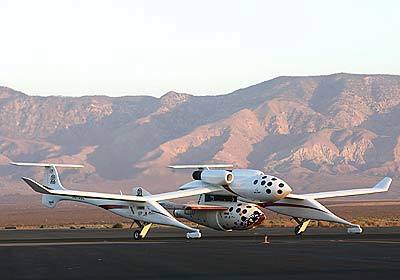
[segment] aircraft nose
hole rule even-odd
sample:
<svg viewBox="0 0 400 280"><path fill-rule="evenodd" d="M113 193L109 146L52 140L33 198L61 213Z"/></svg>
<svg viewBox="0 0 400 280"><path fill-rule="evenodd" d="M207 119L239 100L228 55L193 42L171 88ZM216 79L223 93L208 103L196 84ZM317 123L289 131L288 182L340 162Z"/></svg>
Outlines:
<svg viewBox="0 0 400 280"><path fill-rule="evenodd" d="M254 192L259 196L256 198L262 201L266 201L270 202L273 201L277 201L284 198L292 192L292 188L284 181L274 176L270 175L264 175L261 177L251 181L251 184L256 186L255 187L258 192Z"/></svg>
<svg viewBox="0 0 400 280"><path fill-rule="evenodd" d="M292 192L292 188L289 186L287 184L284 188L284 193L287 195L291 193Z"/></svg>
<svg viewBox="0 0 400 280"><path fill-rule="evenodd" d="M292 190L290 186L286 183L282 181L278 184L277 194L282 198L285 197L292 192Z"/></svg>

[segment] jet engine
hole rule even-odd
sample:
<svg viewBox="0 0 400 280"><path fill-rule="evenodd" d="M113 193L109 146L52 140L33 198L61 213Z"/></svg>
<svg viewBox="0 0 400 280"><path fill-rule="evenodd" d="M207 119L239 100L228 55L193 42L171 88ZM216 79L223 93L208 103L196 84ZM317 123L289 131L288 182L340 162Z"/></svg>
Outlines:
<svg viewBox="0 0 400 280"><path fill-rule="evenodd" d="M234 177L232 173L232 172L224 170L197 170L193 172L192 176L194 180L200 180L210 184L221 185L227 185L233 182Z"/></svg>
<svg viewBox="0 0 400 280"><path fill-rule="evenodd" d="M193 222L218 230L226 231L229 230L244 230L252 228L262 223L265 219L265 215L256 205L248 203L238 202L230 202L228 203L218 204L218 206L222 206L228 209L224 211L218 210L174 210L174 216L178 218L184 218Z"/></svg>

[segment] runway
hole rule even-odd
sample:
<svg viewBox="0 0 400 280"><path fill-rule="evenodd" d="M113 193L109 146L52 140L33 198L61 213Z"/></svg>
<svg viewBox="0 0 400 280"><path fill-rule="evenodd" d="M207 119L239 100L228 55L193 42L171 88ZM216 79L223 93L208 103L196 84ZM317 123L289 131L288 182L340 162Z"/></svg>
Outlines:
<svg viewBox="0 0 400 280"><path fill-rule="evenodd" d="M153 229L146 240L134 241L131 237L132 230L4 230L0 231L0 265L1 279L157 279L181 279L185 278L196 279L212 278L225 279L312 279L320 278L327 279L343 279L348 276L357 279L396 278L400 272L400 228L380 228L366 229L362 235L347 235L343 228L327 229L309 229L306 234L300 237L293 236L292 229L276 229L260 228L252 231L236 232L218 232L202 228L203 238L198 240L186 240L182 231L166 228ZM265 234L269 236L269 244L263 243Z"/></svg>

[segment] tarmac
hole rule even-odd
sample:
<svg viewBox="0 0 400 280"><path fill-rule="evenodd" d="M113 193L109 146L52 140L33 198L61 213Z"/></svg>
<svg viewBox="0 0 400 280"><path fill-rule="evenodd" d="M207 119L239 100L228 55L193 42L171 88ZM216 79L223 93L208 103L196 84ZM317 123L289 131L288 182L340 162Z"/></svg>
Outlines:
<svg viewBox="0 0 400 280"><path fill-rule="evenodd" d="M151 230L147 238L139 241L132 240L132 230L124 229L106 229L100 230L86 229L64 230L0 230L0 279L181 279L340 279L376 279L381 277L387 279L398 278L400 274L400 228L367 228L362 235L349 235L344 228L310 228L303 236L294 236L293 229L281 228L260 228L248 231L220 232L202 228L203 238L196 240L187 240L183 231L167 228L156 228ZM266 235L269 243L265 243Z"/></svg>

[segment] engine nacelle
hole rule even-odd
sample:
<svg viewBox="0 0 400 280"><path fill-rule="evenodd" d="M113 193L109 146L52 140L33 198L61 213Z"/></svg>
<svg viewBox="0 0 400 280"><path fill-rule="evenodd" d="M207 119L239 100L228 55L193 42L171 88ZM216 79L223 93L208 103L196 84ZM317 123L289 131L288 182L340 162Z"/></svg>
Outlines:
<svg viewBox="0 0 400 280"><path fill-rule="evenodd" d="M178 218L184 218L196 223L218 230L226 231L227 230L246 230L255 227L260 224L265 220L265 215L255 204L239 202L228 202L217 205L227 207L227 211L198 210L175 210L174 215Z"/></svg>
<svg viewBox="0 0 400 280"><path fill-rule="evenodd" d="M232 173L232 172L224 170L198 170L193 172L192 176L194 180L201 180L205 182L210 184L221 185L226 185L232 183L234 177Z"/></svg>

